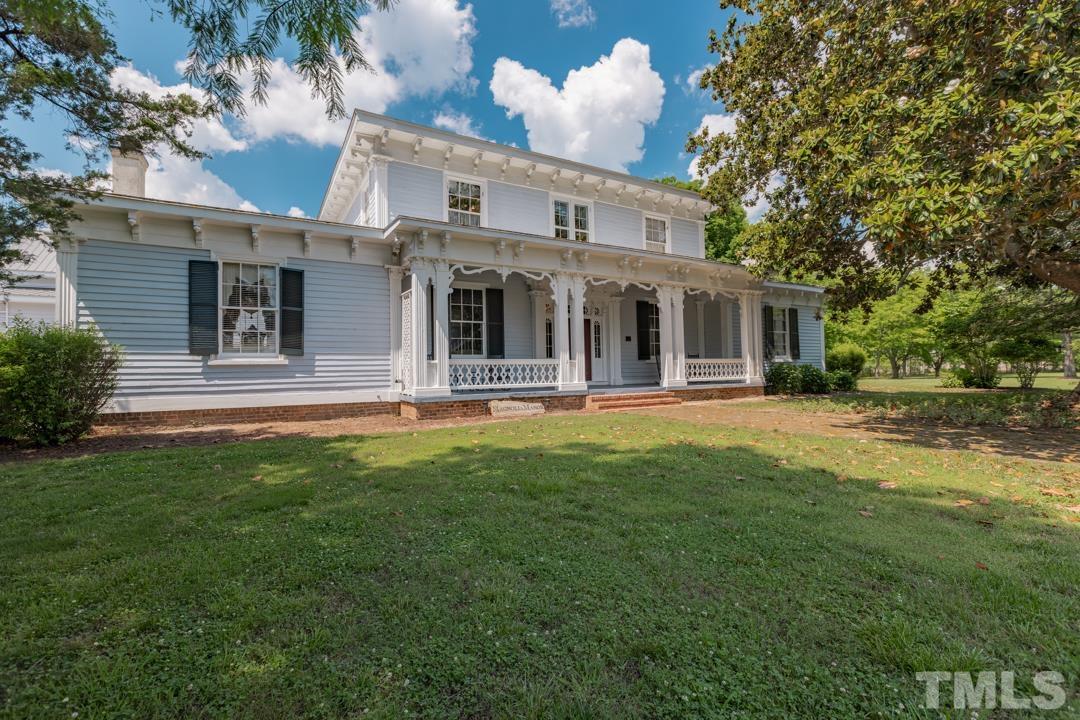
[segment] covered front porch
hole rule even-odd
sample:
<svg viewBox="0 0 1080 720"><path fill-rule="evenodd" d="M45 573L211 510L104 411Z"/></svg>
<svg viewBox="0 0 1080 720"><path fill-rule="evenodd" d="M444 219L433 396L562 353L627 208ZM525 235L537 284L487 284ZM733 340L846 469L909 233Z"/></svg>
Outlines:
<svg viewBox="0 0 1080 720"><path fill-rule="evenodd" d="M392 318L394 367L401 396L410 401L563 395L761 384L760 289L718 286L715 275L709 287L695 287L684 267L669 268L662 279L647 277L641 260L624 257L615 263L616 273L588 272L591 259L572 256L557 269L528 266L528 262L493 264L414 256L399 268L391 268L392 293L396 282L400 298ZM525 250L519 247L514 259L524 260Z"/></svg>

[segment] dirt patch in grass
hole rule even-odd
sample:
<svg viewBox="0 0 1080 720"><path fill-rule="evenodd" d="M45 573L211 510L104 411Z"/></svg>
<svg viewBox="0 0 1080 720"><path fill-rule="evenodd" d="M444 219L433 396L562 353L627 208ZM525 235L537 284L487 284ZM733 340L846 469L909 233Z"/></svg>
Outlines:
<svg viewBox="0 0 1080 720"><path fill-rule="evenodd" d="M1063 429L1029 429L950 425L923 422L902 418L882 418L856 414L813 412L772 400L748 402L698 402L641 411L649 414L702 423L714 423L754 429L813 434L831 437L898 442L937 449L974 451L1029 459L1062 462L1080 462L1080 433Z"/></svg>

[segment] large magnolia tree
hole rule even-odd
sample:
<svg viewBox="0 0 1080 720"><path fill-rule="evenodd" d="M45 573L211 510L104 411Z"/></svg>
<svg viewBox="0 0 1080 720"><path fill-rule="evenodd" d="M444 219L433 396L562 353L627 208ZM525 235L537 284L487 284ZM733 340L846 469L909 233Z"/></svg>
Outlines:
<svg viewBox="0 0 1080 720"><path fill-rule="evenodd" d="M101 174L93 170L111 147L127 152L152 153L161 147L180 156L197 157L201 154L187 142L194 120L220 111L243 113L245 101L264 102L275 51L284 40L292 40L297 48L294 68L307 82L313 95L325 99L330 116L343 115L342 74L369 67L357 39L360 16L374 6L387 10L393 0L155 0L129 8L125 12L166 13L189 32L190 46L185 71L186 79L206 92L199 101L187 93L159 98L113 85L111 72L125 61L109 30L110 15L105 0L0 0L0 290L13 279L8 266L22 258L20 243L49 231L53 238L64 235L74 216L73 199L94 197ZM30 120L48 106L66 118L65 135L86 152L86 172L75 178L39 170L40 157L8 125L12 116Z"/></svg>
<svg viewBox="0 0 1080 720"><path fill-rule="evenodd" d="M687 149L701 153L700 166L711 174L704 194L718 203L765 192L771 205L762 231L754 233L748 251L760 270L794 276L835 278L830 301L837 307L853 307L890 293L916 268L929 268L934 290L961 274L996 274L1080 292L1080 45L1080 4L1073 0L722 0L720 6L737 10L724 32L710 37L710 48L720 60L702 76L701 84L738 119L734 134L697 135Z"/></svg>

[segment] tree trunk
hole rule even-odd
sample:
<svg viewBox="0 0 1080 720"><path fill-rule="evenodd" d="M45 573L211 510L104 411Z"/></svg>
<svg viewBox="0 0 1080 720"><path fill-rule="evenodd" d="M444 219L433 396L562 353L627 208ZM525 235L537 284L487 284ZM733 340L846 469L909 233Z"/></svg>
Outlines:
<svg viewBox="0 0 1080 720"><path fill-rule="evenodd" d="M891 375L892 379L900 379L900 363L898 359L889 358L891 369Z"/></svg>
<svg viewBox="0 0 1080 720"><path fill-rule="evenodd" d="M1077 374L1075 360L1072 345L1072 332L1068 330L1063 332L1062 337L1062 344L1064 356L1063 368L1064 372L1064 378L1071 379L1077 378Z"/></svg>
<svg viewBox="0 0 1080 720"><path fill-rule="evenodd" d="M934 359L933 363L934 375L936 377L940 377L942 367L944 363L944 355Z"/></svg>

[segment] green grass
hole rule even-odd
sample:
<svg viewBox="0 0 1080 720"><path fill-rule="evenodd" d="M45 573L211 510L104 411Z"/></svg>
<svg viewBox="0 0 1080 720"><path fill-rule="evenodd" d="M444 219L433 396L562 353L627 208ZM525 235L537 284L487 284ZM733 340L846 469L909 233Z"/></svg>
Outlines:
<svg viewBox="0 0 1080 720"><path fill-rule="evenodd" d="M871 392L883 392L887 393L904 392L961 393L979 392L962 389L947 389L939 387L940 379L930 376L895 379L887 378L861 378L859 384L860 390ZM1074 389L1080 381L1073 379L1067 379L1058 374L1042 373L1036 377L1035 390L1059 390L1066 391ZM1019 390L1019 384L1015 374L1004 374L999 389Z"/></svg>
<svg viewBox="0 0 1080 720"><path fill-rule="evenodd" d="M860 378L859 392L834 394L829 396L803 396L779 399L782 403L795 409L812 412L835 412L865 414L880 418L893 417L967 425L1044 428L1080 428L1080 416L1063 401L1064 397L1075 385L1074 381L1052 376L1038 377L1035 388L1023 392L1018 388L1015 376L1004 376L1000 389L978 390L940 387L938 378L924 377L895 379L875 378Z"/></svg>
<svg viewBox="0 0 1080 720"><path fill-rule="evenodd" d="M627 415L561 417L384 436L278 440L199 448L157 450L0 466L0 716L97 718L494 717L926 717L918 670L1015 670L1019 693L1031 694L1030 673L1041 668L1064 672L1074 690L1080 668L1080 526L1068 520L1080 480L1075 467L837 439L746 431ZM1050 487L1072 492L1074 499L1040 493Z"/></svg>

